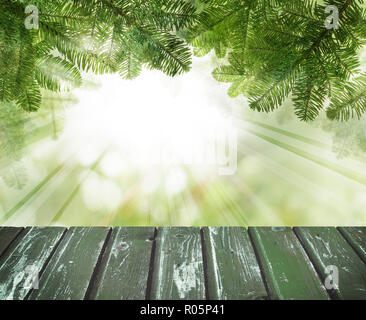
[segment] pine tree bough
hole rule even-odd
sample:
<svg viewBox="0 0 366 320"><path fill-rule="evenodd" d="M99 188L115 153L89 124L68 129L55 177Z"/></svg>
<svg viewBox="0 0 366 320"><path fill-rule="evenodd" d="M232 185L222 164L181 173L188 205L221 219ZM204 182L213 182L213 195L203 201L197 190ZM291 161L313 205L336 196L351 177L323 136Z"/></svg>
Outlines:
<svg viewBox="0 0 366 320"><path fill-rule="evenodd" d="M195 6L186 1L178 0L155 0L151 1L133 0L60 0L56 1L36 0L31 3L39 14L37 28L27 28L27 4L20 0L0 0L0 102L13 102L25 111L37 111L41 104L41 89L59 91L78 86L82 83L81 71L91 71L98 74L117 71L124 78L131 79L138 76L143 66L160 70L171 76L188 71L191 63L191 54L188 44L176 34L194 25L198 18Z"/></svg>
<svg viewBox="0 0 366 320"><path fill-rule="evenodd" d="M226 1L210 0L206 2L209 9L200 23L190 34L189 40L195 48L194 52L200 55L214 49L218 57L224 56L219 52L229 52L227 56L228 63L213 70L213 76L219 81L232 83L229 92L230 97L242 94L249 99L251 109L268 112L280 107L285 99L291 96L298 119L305 121L314 120L324 108L326 101L330 100L330 105L326 112L330 119L345 120L354 117L361 118L366 109L365 100L365 75L360 72L359 50L366 44L366 12L363 0L306 1L298 0L243 0ZM327 29L324 24L327 17L326 9L328 5L335 5L339 10L339 29Z"/></svg>
<svg viewBox="0 0 366 320"><path fill-rule="evenodd" d="M41 89L60 91L79 86L82 82L82 71L91 71L98 74L117 71L125 79L133 79L139 75L143 67L160 70L171 76L187 72L191 64L191 45L196 56L203 56L213 49L218 58L226 58L227 64L220 66L213 71L213 76L219 81L232 83L228 95L235 97L241 94L248 98L252 109L269 112L281 106L286 98L291 97L299 120L305 121L314 120L330 101L326 113L330 119L347 120L353 117L360 118L366 110L365 97L366 75L360 71L359 51L366 45L366 12L364 0L161 0L60 0L56 1L36 0L32 2L39 15L36 28L26 28L25 23L27 17L26 4L20 0L0 0L0 102L13 103L27 112L39 110L42 97ZM331 5L338 7L338 28L326 29L325 22L330 13L326 8Z"/></svg>

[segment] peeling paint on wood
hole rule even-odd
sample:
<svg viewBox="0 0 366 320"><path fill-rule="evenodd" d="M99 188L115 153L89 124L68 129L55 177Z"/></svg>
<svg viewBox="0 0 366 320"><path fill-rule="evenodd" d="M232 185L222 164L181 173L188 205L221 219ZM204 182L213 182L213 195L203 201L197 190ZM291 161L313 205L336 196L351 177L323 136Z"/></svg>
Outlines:
<svg viewBox="0 0 366 320"><path fill-rule="evenodd" d="M296 228L296 231L312 261L321 275L323 282L331 273L325 269L329 266L335 266L338 270L339 286L329 291L332 296L341 299L366 299L366 266L343 237L335 228L331 227L327 228L323 227L305 227L303 228Z"/></svg>
<svg viewBox="0 0 366 320"><path fill-rule="evenodd" d="M23 229L24 228L10 227L0 227L0 258L10 244L17 236Z"/></svg>
<svg viewBox="0 0 366 320"><path fill-rule="evenodd" d="M11 251L7 253L1 258L0 277L0 300L19 300L24 299L32 287L29 282L29 276L36 277L41 271L45 263L50 256L55 247L61 238L66 228L58 228L52 227L38 228L34 227L32 228L26 228L24 236ZM33 276L30 272L34 273Z"/></svg>
<svg viewBox="0 0 366 320"><path fill-rule="evenodd" d="M152 276L151 299L187 299L196 300L205 299L204 273L203 266L202 251L200 233L200 229L193 227L164 227L157 230L155 259L153 267L154 271Z"/></svg>
<svg viewBox="0 0 366 320"><path fill-rule="evenodd" d="M223 299L242 300L263 299L267 299L267 293L262 278L259 266L246 229L238 227L210 227L208 228L203 228L204 248L204 253L206 258L207 272L208 295L209 299Z"/></svg>
<svg viewBox="0 0 366 320"><path fill-rule="evenodd" d="M347 240L353 248L358 254L364 262L366 265L366 227L342 227L338 229Z"/></svg>
<svg viewBox="0 0 366 320"><path fill-rule="evenodd" d="M101 227L77 227L70 228L51 259L48 264L39 282L39 289L31 292L30 299L41 300L79 300L83 299L86 293L100 254L109 231L109 228Z"/></svg>
<svg viewBox="0 0 366 320"><path fill-rule="evenodd" d="M142 300L146 298L147 284L149 272L152 249L153 245L155 228L151 227L131 227L127 228L114 228L108 245L100 265L99 271L92 289L89 299L138 300Z"/></svg>
<svg viewBox="0 0 366 320"><path fill-rule="evenodd" d="M238 227L182 228L161 228L156 231L151 227L121 228L72 228L66 232L65 228L50 227L42 228L27 228L18 235L19 230L3 227L0 231L0 247L2 251L0 258L0 299L126 299L206 299L246 299L265 298L267 289L270 299L330 299L323 284L326 274L321 270L329 264L339 267L340 286L337 295L330 292L331 296L347 299L365 299L366 266L362 259L365 252L365 228L294 228L295 232L290 228L249 228L249 232ZM37 290L24 285L29 276L41 272Z"/></svg>
<svg viewBox="0 0 366 320"><path fill-rule="evenodd" d="M270 293L271 299L329 299L327 292L315 270L296 236L290 228L284 228L280 230L269 228L248 228L251 235L260 260L260 263L263 268L265 277Z"/></svg>

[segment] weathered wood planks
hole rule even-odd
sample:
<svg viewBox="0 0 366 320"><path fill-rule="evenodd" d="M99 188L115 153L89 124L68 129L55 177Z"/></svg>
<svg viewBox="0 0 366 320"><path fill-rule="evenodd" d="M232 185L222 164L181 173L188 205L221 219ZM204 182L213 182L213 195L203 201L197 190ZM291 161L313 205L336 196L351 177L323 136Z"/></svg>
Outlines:
<svg viewBox="0 0 366 320"><path fill-rule="evenodd" d="M29 299L44 300L77 300L84 299L104 244L110 229L103 227L87 228L89 227L75 227L68 230L65 237L60 244L49 262L40 279L38 290L33 290Z"/></svg>
<svg viewBox="0 0 366 320"><path fill-rule="evenodd" d="M23 229L24 228L10 227L0 227L0 258L10 244L17 236Z"/></svg>
<svg viewBox="0 0 366 320"><path fill-rule="evenodd" d="M309 227L305 228L296 228L295 230L302 242L304 247L322 278L323 283L328 276L337 277L339 280L339 286L333 286L329 283L330 294L335 297L341 299L366 299L366 266L339 232L333 227ZM335 274L335 266L338 271L338 278Z"/></svg>
<svg viewBox="0 0 366 320"><path fill-rule="evenodd" d="M25 229L25 235L14 246L11 252L7 252L0 260L0 299L6 300L7 299L13 300L24 299L39 276L47 260L63 235L65 228L57 228L53 227L37 228L34 227Z"/></svg>
<svg viewBox="0 0 366 320"><path fill-rule="evenodd" d="M153 269L151 289L149 298L154 299L187 299L196 300L205 299L206 295L205 291L203 263L201 242L200 229L193 227L164 227L157 230L155 258L153 264Z"/></svg>
<svg viewBox="0 0 366 320"><path fill-rule="evenodd" d="M329 299L327 292L308 257L291 228L248 228L256 248L269 290L270 295L272 299Z"/></svg>
<svg viewBox="0 0 366 320"><path fill-rule="evenodd" d="M90 228L78 227L69 229L54 227L11 228L1 227L0 232L0 299L158 299L276 299L366 299L365 228L355 227L329 228L325 227L277 228L256 228L226 227L206 227L201 229L193 227L167 227L156 229L152 227ZM339 273L339 288L329 289L329 266L337 266Z"/></svg>
<svg viewBox="0 0 366 320"><path fill-rule="evenodd" d="M153 245L155 228L151 227L132 227L130 228L115 228L112 233L111 238L105 252L100 265L99 270L89 296L88 299L102 299L125 300L129 299L142 300L146 298L147 287L151 256Z"/></svg>
<svg viewBox="0 0 366 320"><path fill-rule="evenodd" d="M359 255L366 265L366 227L340 227L339 230L342 234L347 240L353 248Z"/></svg>
<svg viewBox="0 0 366 320"><path fill-rule="evenodd" d="M203 228L204 251L206 262L207 285L208 299L231 299L236 300L267 299L267 293L262 278L260 269L246 229L238 227L211 227L207 228Z"/></svg>

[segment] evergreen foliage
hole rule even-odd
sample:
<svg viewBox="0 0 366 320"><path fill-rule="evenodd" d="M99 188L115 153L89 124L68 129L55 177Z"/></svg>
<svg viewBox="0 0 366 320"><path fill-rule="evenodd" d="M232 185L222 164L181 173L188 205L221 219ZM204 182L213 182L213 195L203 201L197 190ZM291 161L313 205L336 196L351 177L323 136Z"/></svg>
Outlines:
<svg viewBox="0 0 366 320"><path fill-rule="evenodd" d="M226 57L228 63L214 70L213 75L217 80L232 83L228 94L235 97L241 94L249 98L251 109L268 112L281 106L286 98L291 98L295 105L295 113L302 121L314 120L328 102L327 114L330 119L347 120L354 117L360 118L365 111L365 97L366 75L359 71L358 51L366 44L366 11L363 0L161 0L34 0L31 4L38 8L39 14L38 28L29 30L25 27L27 0L0 0L0 101L13 102L25 111L37 111L42 102L41 88L58 91L81 85L83 71L91 71L95 73L117 72L126 79L132 79L139 75L143 66L160 70L171 76L188 71L191 63L191 53L187 41L194 47L194 53L199 56L205 55L213 49L219 58ZM335 5L339 10L339 29L328 29L324 26L328 14L324 11L328 5Z"/></svg>
<svg viewBox="0 0 366 320"><path fill-rule="evenodd" d="M326 114L330 119L347 120L353 117L360 118L366 109L365 93L366 83L366 75L359 72L359 51L366 43L366 11L363 5L364 0L328 0L322 1L304 0L206 0L207 9L201 14L200 24L192 29L187 36L194 47L196 56L203 55L214 49L217 56L222 58L226 56L228 63L213 70L213 76L219 81L231 83L228 94L234 97L242 94L249 98L250 107L255 110L269 112L281 106L287 97L292 98L295 106L295 112L299 119L306 121L315 119L328 101L331 101ZM336 5L339 11L339 29L327 29L324 24L329 14L324 11L328 5Z"/></svg>
<svg viewBox="0 0 366 320"><path fill-rule="evenodd" d="M2 102L0 105L1 109L0 116L0 161L6 163L6 169L1 171L3 164L0 167L0 175L8 186L20 189L25 185L28 179L27 174L21 159L21 151L25 143L25 137L26 137L24 128L29 120L24 111L20 110L14 103L6 102Z"/></svg>
<svg viewBox="0 0 366 320"><path fill-rule="evenodd" d="M180 0L154 0L150 1L134 0L35 0L31 2L19 0L0 0L0 101L14 102L25 111L36 111L41 103L41 88L57 91L73 86L81 85L83 71L91 71L96 73L117 72L126 79L132 79L140 73L142 66L160 70L172 76L189 70L191 61L190 50L185 42L175 34L178 30L189 27L196 22L196 8L188 2ZM30 3L38 9L39 17L38 28L28 30L24 24L27 17L26 8Z"/></svg>
<svg viewBox="0 0 366 320"><path fill-rule="evenodd" d="M366 144L366 121L364 118L360 120L356 119L351 119L346 122L330 121L327 119L322 119L321 124L322 129L329 132L332 137L333 143L333 150L339 159L340 158L351 157L363 161L365 160Z"/></svg>

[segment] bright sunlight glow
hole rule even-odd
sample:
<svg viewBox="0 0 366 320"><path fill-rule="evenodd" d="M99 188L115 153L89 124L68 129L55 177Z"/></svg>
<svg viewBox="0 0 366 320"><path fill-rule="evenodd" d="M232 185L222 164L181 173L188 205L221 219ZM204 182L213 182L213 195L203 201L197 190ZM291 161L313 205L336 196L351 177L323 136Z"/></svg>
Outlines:
<svg viewBox="0 0 366 320"><path fill-rule="evenodd" d="M226 110L225 106L233 105L233 100L227 97L224 89L205 72L200 72L199 64L203 65L209 63L209 59L200 59L190 73L174 78L169 77L158 71L145 70L141 76L131 81L121 79L118 74L101 76L94 78L99 84L99 88L91 90L81 88L72 92L78 100L77 107L73 108L67 118L65 133L74 139L80 139L80 144L85 145L84 141L90 144L90 148L84 148L80 154L80 160L85 164L89 164L94 155L100 154L100 150L112 144L115 156L109 156L104 165L108 174L113 175L124 168L147 169L153 165L166 166L186 164L191 166L195 165L212 169L217 163L217 149L215 143L223 133L233 129L231 110ZM213 85L219 88L213 95Z"/></svg>

